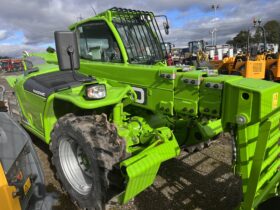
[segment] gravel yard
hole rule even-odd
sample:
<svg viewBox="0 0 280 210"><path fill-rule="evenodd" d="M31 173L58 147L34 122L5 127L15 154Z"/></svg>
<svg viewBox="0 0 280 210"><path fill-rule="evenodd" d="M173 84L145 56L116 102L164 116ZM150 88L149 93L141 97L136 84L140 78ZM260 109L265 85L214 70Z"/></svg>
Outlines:
<svg viewBox="0 0 280 210"><path fill-rule="evenodd" d="M230 139L226 136L224 136L212 143L210 147L193 154L188 154L183 151L179 157L168 161L162 165L154 184L139 195L131 202L122 206L112 204L107 208L118 210L122 209L137 210L154 210L159 209L178 210L182 209L211 210L230 210L237 206L241 200L241 187L240 180L233 175L231 168L231 146ZM55 178L53 170L50 163L50 158L51 154L48 148L48 146L32 135L33 141L35 145L41 161L45 175L47 190L50 192L56 192L59 196L59 205L54 209L67 210L79 209L73 205L66 194L63 192L59 183ZM0 74L0 84L8 86L4 79L8 74Z"/></svg>

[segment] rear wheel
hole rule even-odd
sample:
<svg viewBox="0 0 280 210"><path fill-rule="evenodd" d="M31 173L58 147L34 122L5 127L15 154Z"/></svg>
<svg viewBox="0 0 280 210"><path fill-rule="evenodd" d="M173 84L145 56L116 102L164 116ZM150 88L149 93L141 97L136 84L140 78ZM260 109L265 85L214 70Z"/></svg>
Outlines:
<svg viewBox="0 0 280 210"><path fill-rule="evenodd" d="M265 73L265 80L272 81L274 81L274 75L272 71L270 70L266 70Z"/></svg>
<svg viewBox="0 0 280 210"><path fill-rule="evenodd" d="M232 75L236 75L241 76L241 73L238 71L234 71L233 70Z"/></svg>
<svg viewBox="0 0 280 210"><path fill-rule="evenodd" d="M228 69L226 67L222 67L219 71L219 75L220 74L228 75L229 73Z"/></svg>
<svg viewBox="0 0 280 210"><path fill-rule="evenodd" d="M109 178L109 174L116 169L113 167L125 157L125 141L118 136L115 126L107 121L107 118L105 114L93 116L76 116L73 114L68 114L59 119L52 133L52 139L51 150L53 154L52 161L57 171L57 177L66 191L68 192L72 200L82 208L98 210L105 208L105 204L108 198L109 190L111 185L114 184Z"/></svg>

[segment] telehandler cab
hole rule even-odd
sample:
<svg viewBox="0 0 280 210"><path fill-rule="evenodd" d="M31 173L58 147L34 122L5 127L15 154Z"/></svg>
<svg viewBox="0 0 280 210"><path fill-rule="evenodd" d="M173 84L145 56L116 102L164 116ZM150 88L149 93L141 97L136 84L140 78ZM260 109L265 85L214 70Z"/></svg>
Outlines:
<svg viewBox="0 0 280 210"><path fill-rule="evenodd" d="M191 41L188 43L189 49L189 53L186 57L185 63L189 65L193 65L194 66L197 68L205 68L209 66L209 56L205 49L206 45L205 41L203 40L199 40L195 41Z"/></svg>
<svg viewBox="0 0 280 210"><path fill-rule="evenodd" d="M262 80L247 79L239 76L213 75L211 71L187 71L181 68L166 66L159 40L160 35L154 15L150 12L113 8L94 17L73 25L71 29L75 32L56 32L56 54L42 54L50 64L41 64L26 71L25 75L7 79L14 88L21 108L23 126L49 144L53 155L52 159L57 171L58 178L73 200L81 207L92 209L102 209L107 201L117 193L120 202L125 203L152 184L161 163L178 155L181 147L202 141L207 136L215 136L223 130L231 133L233 137L233 162L235 174L241 177L243 197L240 209L250 210L257 207L261 202L278 193L280 176L279 168L280 162L278 157L280 149L278 142L280 135L279 129L280 111L279 97L280 85Z"/></svg>

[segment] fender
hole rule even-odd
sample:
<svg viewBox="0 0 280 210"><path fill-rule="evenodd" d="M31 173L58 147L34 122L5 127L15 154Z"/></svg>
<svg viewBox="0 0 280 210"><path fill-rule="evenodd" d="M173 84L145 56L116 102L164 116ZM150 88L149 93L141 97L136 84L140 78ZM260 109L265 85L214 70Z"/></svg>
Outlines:
<svg viewBox="0 0 280 210"><path fill-rule="evenodd" d="M9 76L5 78L7 79L6 80L11 88L14 88L17 80L18 76Z"/></svg>
<svg viewBox="0 0 280 210"><path fill-rule="evenodd" d="M53 113L53 108L55 100L59 100L62 102L67 102L74 105L77 109L86 110L91 110L104 107L113 106L117 104L122 103L125 105L133 103L136 97L135 93L131 87L127 85L117 87L113 87L105 83L101 82L97 84L106 84L107 96L103 99L92 100L88 100L83 96L83 92L85 92L85 85L66 90L59 92L53 94L48 97L44 111L44 128L45 132L44 137L44 141L49 144L51 139L50 136L56 122L57 122L58 118L54 112Z"/></svg>

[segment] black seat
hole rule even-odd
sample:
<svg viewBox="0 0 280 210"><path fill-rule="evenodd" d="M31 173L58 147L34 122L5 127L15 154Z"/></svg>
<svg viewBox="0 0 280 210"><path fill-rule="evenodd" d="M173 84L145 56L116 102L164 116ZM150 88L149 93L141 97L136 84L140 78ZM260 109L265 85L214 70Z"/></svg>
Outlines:
<svg viewBox="0 0 280 210"><path fill-rule="evenodd" d="M24 84L24 88L25 90L41 96L45 98L46 98L54 92L56 92L60 90L67 89L71 88L71 87L80 85L83 82L77 81L74 79L71 71L55 71L57 72L52 72L32 77L26 80ZM77 73L76 72L76 77L80 80L85 80L89 78L90 77ZM95 79L91 80L95 82Z"/></svg>

